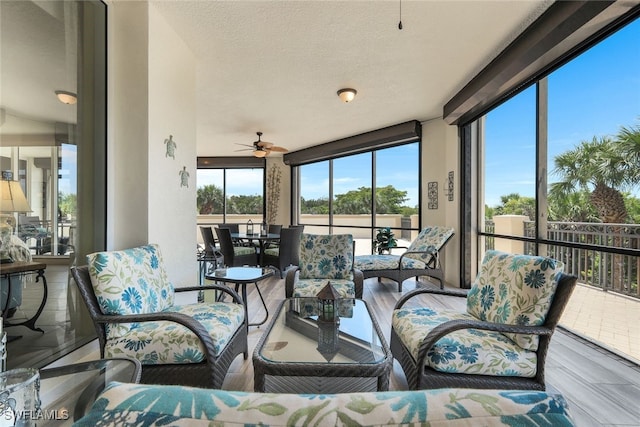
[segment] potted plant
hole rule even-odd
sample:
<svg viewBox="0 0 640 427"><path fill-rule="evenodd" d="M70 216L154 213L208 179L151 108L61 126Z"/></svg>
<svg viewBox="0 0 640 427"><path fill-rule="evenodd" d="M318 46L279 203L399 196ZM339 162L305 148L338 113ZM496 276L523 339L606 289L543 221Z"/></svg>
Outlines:
<svg viewBox="0 0 640 427"><path fill-rule="evenodd" d="M374 251L380 255L384 253L390 253L391 248L397 247L397 241L394 237L394 234L389 227L385 227L378 230L378 231L373 241L373 245Z"/></svg>

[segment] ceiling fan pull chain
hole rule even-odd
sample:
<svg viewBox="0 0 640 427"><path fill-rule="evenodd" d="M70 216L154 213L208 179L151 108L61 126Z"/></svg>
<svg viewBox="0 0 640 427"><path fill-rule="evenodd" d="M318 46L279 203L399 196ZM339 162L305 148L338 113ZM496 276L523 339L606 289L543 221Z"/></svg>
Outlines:
<svg viewBox="0 0 640 427"><path fill-rule="evenodd" d="M399 0L399 20L398 29L401 30L403 29L402 20L402 0Z"/></svg>

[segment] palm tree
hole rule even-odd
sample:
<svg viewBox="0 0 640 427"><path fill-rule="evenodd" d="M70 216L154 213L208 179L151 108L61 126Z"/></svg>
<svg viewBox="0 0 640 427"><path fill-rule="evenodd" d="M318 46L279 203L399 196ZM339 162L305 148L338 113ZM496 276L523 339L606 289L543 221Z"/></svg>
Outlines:
<svg viewBox="0 0 640 427"><path fill-rule="evenodd" d="M626 223L629 218L622 191L635 187L639 184L640 170L640 127L636 126L629 129L622 127L615 139L607 137L594 137L592 141L583 141L574 149L556 156L554 160L555 168L553 173L560 176L560 180L550 185L550 199L570 198L574 193L582 191L587 192L590 202L594 207L602 223L619 224ZM623 263L621 255L613 255L613 288L621 291L623 287ZM612 231L613 236L612 247L622 247L621 227L614 227Z"/></svg>
<svg viewBox="0 0 640 427"><path fill-rule="evenodd" d="M223 207L224 197L222 189L214 185L206 185L197 189L197 208L199 214L223 214Z"/></svg>
<svg viewBox="0 0 640 427"><path fill-rule="evenodd" d="M622 151L616 141L607 137L595 138L591 141L583 141L574 149L557 155L554 160L555 167L553 174L560 176L560 181L551 184L550 197L555 198L565 198L577 191L585 191L589 193L589 200L596 210L601 221L605 223L625 223L629 217L625 205L622 190L635 185L631 176L627 162L627 158Z"/></svg>

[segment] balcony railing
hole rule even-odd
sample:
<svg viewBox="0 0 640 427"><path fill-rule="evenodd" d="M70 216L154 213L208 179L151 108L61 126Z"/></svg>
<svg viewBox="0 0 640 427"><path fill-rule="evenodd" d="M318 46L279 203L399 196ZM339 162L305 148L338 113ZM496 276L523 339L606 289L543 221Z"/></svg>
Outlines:
<svg viewBox="0 0 640 427"><path fill-rule="evenodd" d="M564 262L566 272L576 275L581 283L597 287L605 291L613 291L640 299L640 290L638 284L640 280L640 257L629 255L605 252L595 249L576 248L554 245L547 245L547 255ZM640 248L640 225L634 224L612 224L568 222L548 222L547 240L586 245L605 246L611 248L636 249ZM527 219L522 220L522 236L535 238L535 223ZM505 234L496 229L495 221L486 220L484 229L488 233ZM500 238L486 237L485 242L486 249L493 249L496 245L496 240L505 240ZM523 242L523 252L532 254L536 251L534 244L529 242Z"/></svg>

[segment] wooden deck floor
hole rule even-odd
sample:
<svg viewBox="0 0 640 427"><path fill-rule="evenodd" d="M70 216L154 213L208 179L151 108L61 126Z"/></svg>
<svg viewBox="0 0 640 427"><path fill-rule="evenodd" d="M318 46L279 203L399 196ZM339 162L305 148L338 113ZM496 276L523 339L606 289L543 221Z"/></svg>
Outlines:
<svg viewBox="0 0 640 427"><path fill-rule="evenodd" d="M631 362L559 328L554 335L547 360L547 389L562 393L569 403L572 414L578 426L640 426L640 367ZM385 281L381 284L374 279L366 279L364 297L374 313L387 340L389 340L391 315L395 303L401 295L393 282ZM235 360L222 388L229 390L253 390L253 368L250 357L245 362L241 357ZM260 283L260 288L271 312L275 311L278 303L284 296L284 280L271 278ZM248 285L248 292L250 320L260 320L264 314L253 285ZM390 390L407 390L407 384L400 365L394 361L394 367L390 380ZM425 298L425 303L448 307L464 305L463 299L445 299L441 297L432 296ZM249 349L251 354L265 327L251 327L249 333ZM415 288L415 280L406 280L403 287L403 294Z"/></svg>

